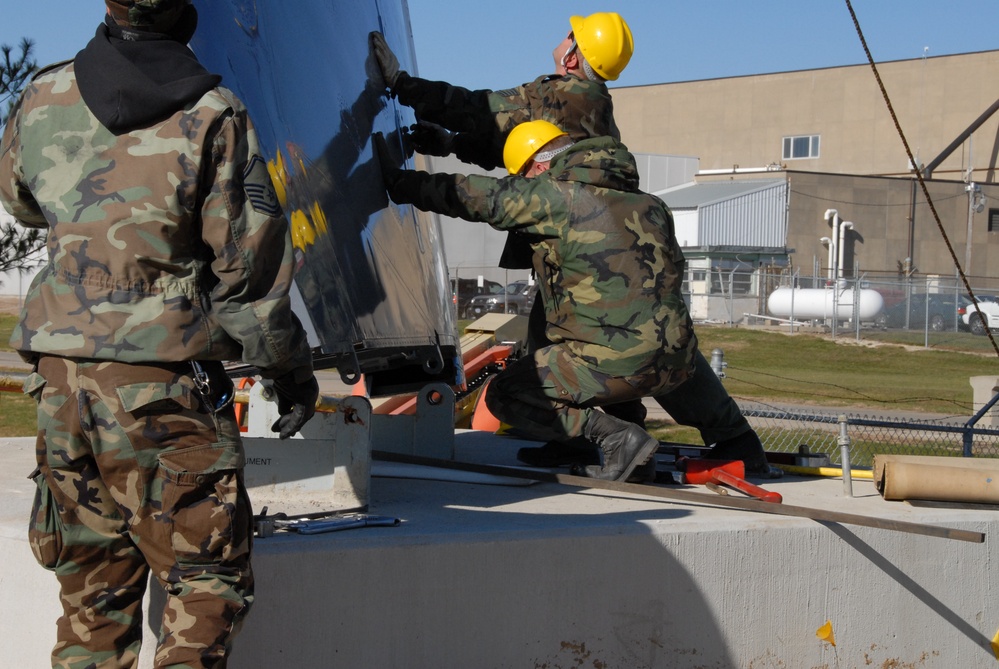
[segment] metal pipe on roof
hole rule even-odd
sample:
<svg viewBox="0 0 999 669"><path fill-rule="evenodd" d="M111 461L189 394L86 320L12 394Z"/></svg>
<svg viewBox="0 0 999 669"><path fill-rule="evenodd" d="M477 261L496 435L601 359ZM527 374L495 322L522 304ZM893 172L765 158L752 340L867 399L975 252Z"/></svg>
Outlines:
<svg viewBox="0 0 999 669"><path fill-rule="evenodd" d="M830 255L829 278L834 281L839 278L839 269L837 261L839 257L838 251L839 247L840 231L840 218L837 209L827 209L824 216L826 221L831 221L832 227Z"/></svg>
<svg viewBox="0 0 999 669"><path fill-rule="evenodd" d="M829 278L832 279L831 275L833 263L833 254L835 246L829 237L820 237L820 243L827 248L827 262Z"/></svg>
<svg viewBox="0 0 999 669"><path fill-rule="evenodd" d="M845 235L847 229L854 229L854 223L847 221L840 223L838 247L838 268L839 274L837 278L845 275L844 269L844 263Z"/></svg>

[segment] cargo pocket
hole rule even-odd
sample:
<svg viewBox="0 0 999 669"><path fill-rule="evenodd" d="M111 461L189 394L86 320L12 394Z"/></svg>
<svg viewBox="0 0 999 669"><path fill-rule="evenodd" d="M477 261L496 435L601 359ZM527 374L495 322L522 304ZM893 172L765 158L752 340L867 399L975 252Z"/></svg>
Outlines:
<svg viewBox="0 0 999 669"><path fill-rule="evenodd" d="M53 571L58 568L62 557L64 544L62 530L62 525L57 506L45 477L38 469L31 476L36 485L36 490L31 513L28 532L29 544L36 561L44 568Z"/></svg>
<svg viewBox="0 0 999 669"><path fill-rule="evenodd" d="M22 392L32 398L37 402L40 401L42 392L47 382L43 376L37 372L31 372L26 377L22 387Z"/></svg>
<svg viewBox="0 0 999 669"><path fill-rule="evenodd" d="M182 567L212 565L232 561L236 550L246 550L246 545L234 533L234 524L241 509L239 473L244 463L242 448L238 445L208 445L170 451L160 454L158 475L162 484L162 507L171 528L171 543L177 564Z"/></svg>
<svg viewBox="0 0 999 669"><path fill-rule="evenodd" d="M548 352L544 362L550 371L546 374L538 374L547 395L560 402L580 405L594 398L602 389L593 379L589 368L573 357L561 347L557 347Z"/></svg>

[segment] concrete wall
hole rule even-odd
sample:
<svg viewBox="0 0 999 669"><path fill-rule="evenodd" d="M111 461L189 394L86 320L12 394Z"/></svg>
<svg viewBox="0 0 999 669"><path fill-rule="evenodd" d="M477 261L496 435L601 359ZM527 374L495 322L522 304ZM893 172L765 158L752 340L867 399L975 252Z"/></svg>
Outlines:
<svg viewBox="0 0 999 669"><path fill-rule="evenodd" d="M616 117L624 142L634 151L699 156L701 169L749 168L784 162L789 169L857 174L908 174L908 160L869 64L851 66L612 89ZM999 80L999 50L976 53L879 63L878 68L911 149L922 164L930 162L997 99L995 81ZM993 155L999 118L997 114L936 171L937 178L961 179L961 171L973 162L976 181L985 181ZM820 156L815 159L783 161L782 137L820 134Z"/></svg>
<svg viewBox="0 0 999 669"><path fill-rule="evenodd" d="M554 485L504 486L377 478L372 483L372 512L402 518L400 527L370 528L315 536L281 535L255 541L256 602L237 641L230 666L246 669L285 667L366 667L456 668L591 667L748 669L752 667L918 667L928 669L995 667L989 643L999 623L999 599L991 588L998 520L993 510L930 508L883 502L870 481L854 481L852 498L842 496L842 481L789 479L763 484L784 496L784 504L984 532L987 543L972 543L869 527L685 504L620 493L576 492ZM54 578L35 564L25 541L31 482L23 476L30 468L33 439L3 440L0 456L4 504L0 508L0 633L4 649L3 667L45 667L59 609ZM837 647L816 639L815 631L831 620ZM488 444L488 453L512 456L519 442L506 447ZM150 667L147 651L141 667Z"/></svg>
<svg viewBox="0 0 999 669"><path fill-rule="evenodd" d="M949 244L973 286L992 289L999 255L999 234L987 230L990 211L999 208L999 187L995 182L995 165L999 152L999 114L995 114L936 169L928 187L941 221L939 229L920 189L908 178L888 181L877 176L911 177L905 151L869 65L861 65L613 89L615 115L624 141L633 151L697 156L702 170L759 168L776 163L785 166L790 184L787 243L796 266L810 271L816 259L826 268L827 251L818 240L831 233L822 216L827 208L838 209L843 220L853 221L857 229L849 234L845 264L848 271L894 273L908 256L919 273L954 278L956 271ZM911 150L922 165L931 161L996 101L997 92L988 82L999 80L999 50L881 63L877 66ZM797 135L819 135L822 142L818 159L782 160L782 138ZM969 205L964 181L968 167L987 199L984 212L971 214L971 240L968 235Z"/></svg>
<svg viewBox="0 0 999 669"><path fill-rule="evenodd" d="M942 234L920 188L913 180L799 172L790 172L788 176L790 187L787 246L795 250L794 263L800 267L810 269L816 256L826 268L827 251L819 240L832 234L824 215L827 209L836 209L841 219L854 223L854 229L847 232L844 265L848 274L868 272L895 272L899 264L911 255L913 263L921 274L938 274L946 278L955 277L955 268L947 243L947 239L963 267L965 263L968 235L968 199L963 182L931 180L926 184L942 226ZM971 265L965 268L974 286L988 287L999 259L999 235L987 231L987 212L973 214ZM983 191L992 203L999 203L999 186L983 185Z"/></svg>

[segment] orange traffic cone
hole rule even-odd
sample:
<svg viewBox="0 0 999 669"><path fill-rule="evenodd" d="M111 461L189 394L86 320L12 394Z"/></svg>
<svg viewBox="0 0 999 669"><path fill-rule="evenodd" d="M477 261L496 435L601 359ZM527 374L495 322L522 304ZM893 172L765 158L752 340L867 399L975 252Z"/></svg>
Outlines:
<svg viewBox="0 0 999 669"><path fill-rule="evenodd" d="M493 377L489 377L480 390L474 406L471 422L471 429L475 430L498 433L505 428L499 419L494 416L488 408L485 401L486 394Z"/></svg>

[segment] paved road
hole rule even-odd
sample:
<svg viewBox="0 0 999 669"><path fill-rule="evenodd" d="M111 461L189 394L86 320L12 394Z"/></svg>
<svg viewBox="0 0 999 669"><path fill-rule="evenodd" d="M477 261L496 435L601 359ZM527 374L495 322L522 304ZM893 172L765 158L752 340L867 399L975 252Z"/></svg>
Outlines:
<svg viewBox="0 0 999 669"><path fill-rule="evenodd" d="M3 369L17 371L27 371L31 369L27 364L23 362L18 354L7 351L0 351L0 369Z"/></svg>

